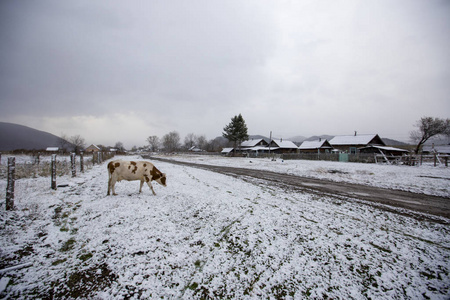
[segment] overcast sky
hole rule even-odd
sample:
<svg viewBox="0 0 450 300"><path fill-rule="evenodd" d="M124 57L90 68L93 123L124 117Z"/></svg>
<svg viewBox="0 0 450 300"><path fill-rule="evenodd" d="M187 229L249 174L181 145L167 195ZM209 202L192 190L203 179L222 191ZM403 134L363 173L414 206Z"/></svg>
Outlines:
<svg viewBox="0 0 450 300"><path fill-rule="evenodd" d="M153 135L162 136L172 131L178 131L182 139L190 132L210 139L220 136L232 117L241 112L251 133L287 138L299 135L377 133L384 137L407 140L415 122L423 116L450 118L450 0L306 1L224 0L162 1L16 1L2 0L0 7L0 120L24 125L56 134L81 135L89 143L112 145L121 140L127 148L144 145L147 137Z"/></svg>

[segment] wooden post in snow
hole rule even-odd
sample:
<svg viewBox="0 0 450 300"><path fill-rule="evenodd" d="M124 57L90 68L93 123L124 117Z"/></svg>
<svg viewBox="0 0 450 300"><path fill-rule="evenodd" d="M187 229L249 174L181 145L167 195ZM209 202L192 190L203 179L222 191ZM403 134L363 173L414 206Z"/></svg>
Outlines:
<svg viewBox="0 0 450 300"><path fill-rule="evenodd" d="M76 153L71 153L71 165L72 177L76 177Z"/></svg>
<svg viewBox="0 0 450 300"><path fill-rule="evenodd" d="M80 152L80 172L84 173L84 161L83 152Z"/></svg>
<svg viewBox="0 0 450 300"><path fill-rule="evenodd" d="M52 154L51 161L51 188L54 190L56 190L56 154Z"/></svg>
<svg viewBox="0 0 450 300"><path fill-rule="evenodd" d="M7 180L6 201L6 210L13 210L14 208L14 196L15 176L15 157L9 157L8 160L8 176Z"/></svg>

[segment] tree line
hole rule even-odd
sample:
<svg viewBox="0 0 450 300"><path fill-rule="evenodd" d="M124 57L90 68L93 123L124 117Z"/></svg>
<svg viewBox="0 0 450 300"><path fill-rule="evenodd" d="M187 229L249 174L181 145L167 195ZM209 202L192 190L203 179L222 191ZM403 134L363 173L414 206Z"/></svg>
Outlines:
<svg viewBox="0 0 450 300"><path fill-rule="evenodd" d="M145 150L154 152L163 151L168 152L183 151L187 151L195 147L203 151L214 152L219 152L225 147L238 147L241 143L249 138L247 126L243 117L239 114L231 118L231 122L223 128L222 136L208 141L205 135L197 135L193 133L187 134L183 141L177 131L173 131L166 134L161 138L155 135L150 136L146 139L147 145L139 148L135 146L132 147L131 151ZM422 117L414 126L418 128L410 132L410 140L416 143L415 154L419 153L423 145L431 138L437 136L446 136L450 138L450 119L446 119L429 117ZM76 135L69 137L62 133L60 147L78 153L86 147L85 140L80 135ZM96 145L105 151L114 148L119 152L126 152L123 143L119 141L112 147L107 147L100 145Z"/></svg>

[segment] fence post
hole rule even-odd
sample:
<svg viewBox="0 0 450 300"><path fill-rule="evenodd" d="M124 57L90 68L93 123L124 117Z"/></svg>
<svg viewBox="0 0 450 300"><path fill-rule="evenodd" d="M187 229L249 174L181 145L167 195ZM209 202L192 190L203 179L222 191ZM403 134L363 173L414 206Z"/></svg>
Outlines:
<svg viewBox="0 0 450 300"><path fill-rule="evenodd" d="M6 210L13 210L14 208L14 196L15 176L15 157L9 157L8 160L8 176L7 180L6 201Z"/></svg>
<svg viewBox="0 0 450 300"><path fill-rule="evenodd" d="M83 152L80 152L80 172L84 173L84 161Z"/></svg>
<svg viewBox="0 0 450 300"><path fill-rule="evenodd" d="M72 177L76 177L76 155L75 153L71 153L71 165Z"/></svg>
<svg viewBox="0 0 450 300"><path fill-rule="evenodd" d="M56 190L56 154L52 154L51 163L51 188L55 190Z"/></svg>

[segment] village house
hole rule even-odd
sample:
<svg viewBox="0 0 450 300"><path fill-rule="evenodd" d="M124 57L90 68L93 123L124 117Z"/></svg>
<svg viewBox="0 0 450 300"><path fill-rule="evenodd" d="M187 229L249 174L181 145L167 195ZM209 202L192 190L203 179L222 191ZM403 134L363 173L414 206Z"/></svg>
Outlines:
<svg viewBox="0 0 450 300"><path fill-rule="evenodd" d="M334 148L339 150L339 151L351 154L355 154L359 152L358 148L362 148L372 146L387 146L383 141L378 134L367 134L357 135L355 132L355 135L350 135L336 136L328 142Z"/></svg>
<svg viewBox="0 0 450 300"><path fill-rule="evenodd" d="M301 153L330 153L334 149L333 148L327 140L328 139L318 139L320 140L312 141L304 141L299 147L299 149Z"/></svg>
<svg viewBox="0 0 450 300"><path fill-rule="evenodd" d="M256 155L260 153L268 153L268 142L261 138L262 139L253 139L245 141L241 143L241 151L244 152L248 152L256 154Z"/></svg>
<svg viewBox="0 0 450 300"><path fill-rule="evenodd" d="M268 147L270 151L278 154L287 153L297 153L298 151L298 147L291 141L280 139L281 140L272 140L269 145Z"/></svg>

